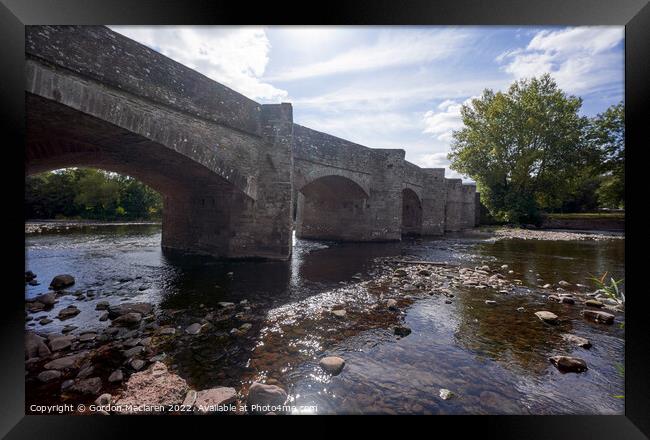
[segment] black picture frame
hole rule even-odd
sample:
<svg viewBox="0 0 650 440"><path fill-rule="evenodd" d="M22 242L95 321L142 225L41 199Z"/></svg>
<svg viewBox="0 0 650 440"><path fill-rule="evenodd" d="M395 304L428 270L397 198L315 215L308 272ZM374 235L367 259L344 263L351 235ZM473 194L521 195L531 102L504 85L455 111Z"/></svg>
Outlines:
<svg viewBox="0 0 650 440"><path fill-rule="evenodd" d="M218 1L52 0L0 0L0 97L6 162L4 171L6 194L14 197L7 201L5 243L11 252L5 254L11 262L7 277L16 283L5 288L0 309L4 312L0 323L2 371L0 375L0 391L4 401L0 405L0 434L9 438L114 438L118 435L133 435L133 425L149 430L180 428L185 435L195 436L200 425L226 436L223 426L238 418L220 418L216 425L212 417L118 417L24 416L23 298L15 292L24 288L18 284L24 271L24 223L17 205L23 201L23 176L16 163L24 154L24 26L35 24L218 24L423 25L625 25L625 92L627 171L626 234L636 234L632 220L643 212L643 204L631 201L633 190L643 188L642 171L636 173L632 168L643 166L642 149L644 145L650 98L650 4L645 0L552 0L528 2L514 0L374 1L331 1L321 4L238 3ZM626 240L626 283L628 291L626 313L625 416L522 416L438 417L424 422L422 427L437 435L448 428L458 437L476 428L481 436L497 435L501 438L549 438L632 439L650 436L650 342L648 293L643 291L642 240ZM239 424L247 437L252 426L272 430L278 420ZM363 426L384 427L386 423L374 421ZM405 422L387 421L388 425L399 425Z"/></svg>

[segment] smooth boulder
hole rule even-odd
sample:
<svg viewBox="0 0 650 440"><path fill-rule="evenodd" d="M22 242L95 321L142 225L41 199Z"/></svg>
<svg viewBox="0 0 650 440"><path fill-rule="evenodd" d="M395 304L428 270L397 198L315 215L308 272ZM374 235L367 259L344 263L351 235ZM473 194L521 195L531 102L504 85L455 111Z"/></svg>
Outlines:
<svg viewBox="0 0 650 440"><path fill-rule="evenodd" d="M554 356L549 359L552 364L556 366L556 368L562 372L572 372L579 373L587 370L588 368L586 362L583 360L578 358L566 356Z"/></svg>
<svg viewBox="0 0 650 440"><path fill-rule="evenodd" d="M153 310L153 306L148 303L123 303L117 305L109 306L108 310L109 312L109 317L112 321L120 316L125 315L131 313L137 313L143 316L149 315Z"/></svg>
<svg viewBox="0 0 650 440"><path fill-rule="evenodd" d="M248 410L253 413L266 413L270 411L278 411L277 407L283 405L287 398L287 394L283 389L276 385L271 385L254 382L249 389L249 392L247 398Z"/></svg>
<svg viewBox="0 0 650 440"><path fill-rule="evenodd" d="M599 323L607 324L611 324L614 322L615 316L612 314L605 312L593 310L586 309L582 311L583 317L587 319L592 320Z"/></svg>
<svg viewBox="0 0 650 440"><path fill-rule="evenodd" d="M50 288L54 290L61 290L71 286L75 284L75 280L73 276L68 274L62 274L54 277L50 284Z"/></svg>
<svg viewBox="0 0 650 440"><path fill-rule="evenodd" d="M323 370L332 375L338 375L342 370L345 365L345 360L339 357L335 356L330 356L323 358L319 361L319 365Z"/></svg>
<svg viewBox="0 0 650 440"><path fill-rule="evenodd" d="M223 411L218 406L227 405L236 401L237 394L235 389L230 387L218 387L209 389L196 392L196 397L193 405L197 412L204 414Z"/></svg>
<svg viewBox="0 0 650 440"><path fill-rule="evenodd" d="M132 374L126 384L125 389L115 402L120 408L124 408L122 412L128 412L128 406L148 405L149 406L170 405L181 404L187 394L188 388L186 381L176 374L169 372L165 364L161 362L155 362L146 370Z"/></svg>
<svg viewBox="0 0 650 440"><path fill-rule="evenodd" d="M551 312L547 311L539 311L534 314L541 320L546 323L553 324L557 324L558 322L558 316Z"/></svg>

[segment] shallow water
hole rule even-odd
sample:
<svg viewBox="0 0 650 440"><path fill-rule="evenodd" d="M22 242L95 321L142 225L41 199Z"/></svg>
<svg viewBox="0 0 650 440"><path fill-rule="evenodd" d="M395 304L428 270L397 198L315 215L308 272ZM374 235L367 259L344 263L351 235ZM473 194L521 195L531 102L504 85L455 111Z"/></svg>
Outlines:
<svg viewBox="0 0 650 440"><path fill-rule="evenodd" d="M27 298L44 293L52 277L65 272L74 275L77 283L70 290L95 291L95 299L80 300L71 295L63 296L53 310L34 314L54 319L45 326L31 320L25 327L43 332L59 332L64 325L73 324L81 330L106 328L110 322L99 322L96 300L150 302L167 311L179 310L172 322L181 328L205 316L204 310L217 307L217 302L247 300L252 308L242 317L216 324L211 330L194 337L185 335L162 347L167 355L166 363L197 389L231 385L244 394L250 381L275 379L286 387L293 405L314 406L317 413L516 414L623 414L625 401L613 396L623 394L623 378L616 368L624 360L623 314L618 314L614 326L591 323L579 316L583 306L549 303L544 296L550 293L538 288L537 273L545 283L567 282L588 284L588 277L608 272L617 279L624 277L624 240L586 241L493 240L485 233L458 234L441 238L377 244L342 244L296 240L293 258L288 262L217 262L202 258L172 258L161 253L159 225L122 225L80 228L26 235L26 267L37 274L40 286L26 286ZM508 296L489 289L480 291L456 288L450 305L442 295L416 295L398 300L402 313L388 313L380 304L380 295L390 295L390 288L369 286L365 281L376 279L385 268L377 258L412 256L422 260L456 262L468 267L486 264L494 268L506 263L523 284ZM555 354L574 355L586 360L590 370L580 374L561 374L547 359ZM317 364L323 355L339 355L347 360L343 373L334 377L325 376ZM571 333L588 338L594 346L588 350L566 344L559 333ZM562 318L559 326L547 326L533 315L536 310L550 310ZM59 310L73 302L82 313L63 322L54 318ZM228 330L248 321L254 325L244 336L231 337ZM413 330L407 337L397 338L391 328L400 321ZM330 314L332 307L345 307L347 318L339 319ZM457 396L446 401L439 397L440 388L449 389ZM485 305L485 299L496 299L497 305Z"/></svg>

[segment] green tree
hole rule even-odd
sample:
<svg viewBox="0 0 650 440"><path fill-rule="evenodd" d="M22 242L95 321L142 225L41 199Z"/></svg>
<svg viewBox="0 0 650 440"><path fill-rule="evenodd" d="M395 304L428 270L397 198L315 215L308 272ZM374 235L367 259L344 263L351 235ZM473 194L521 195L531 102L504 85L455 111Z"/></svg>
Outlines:
<svg viewBox="0 0 650 440"><path fill-rule="evenodd" d="M105 220L124 219L160 219L162 211L162 200L159 194L147 186L136 180L129 177L97 170L80 168L73 168L48 172L28 177L25 182L25 199L24 210L26 219L76 218Z"/></svg>
<svg viewBox="0 0 650 440"><path fill-rule="evenodd" d="M88 217L98 219L114 218L116 209L119 204L119 196L120 186L116 179L111 179L103 172L96 170L88 170L87 174L80 178L78 182L78 192L75 198L75 202L85 207Z"/></svg>
<svg viewBox="0 0 650 440"><path fill-rule="evenodd" d="M451 168L475 180L483 202L498 221L539 223L541 211L558 209L580 182L579 177L598 160L598 153L586 139L585 132L588 122L587 118L579 116L582 99L568 95L560 89L550 75L546 74L540 77L522 80L513 83L506 92L496 92L486 89L480 98L473 99L469 105L463 105L461 112L464 128L454 132L450 155Z"/></svg>
<svg viewBox="0 0 650 440"><path fill-rule="evenodd" d="M604 112L593 118L589 127L589 139L600 151L602 158L600 170L602 174L602 181L597 191L598 199L601 206L613 208L623 208L625 195L624 187L625 175L625 125L624 104L621 102L610 107Z"/></svg>

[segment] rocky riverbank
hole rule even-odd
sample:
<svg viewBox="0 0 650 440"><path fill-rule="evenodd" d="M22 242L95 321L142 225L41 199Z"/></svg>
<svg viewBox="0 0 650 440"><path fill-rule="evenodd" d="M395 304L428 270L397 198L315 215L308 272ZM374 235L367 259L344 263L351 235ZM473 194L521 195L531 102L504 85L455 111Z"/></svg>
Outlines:
<svg viewBox="0 0 650 440"><path fill-rule="evenodd" d="M624 239L625 235L621 232L585 232L554 230L543 230L516 228L510 228L505 227L492 230L495 240L508 239L538 240L553 241L572 241L576 240L580 241L587 240L599 241L603 240Z"/></svg>
<svg viewBox="0 0 650 440"><path fill-rule="evenodd" d="M160 225L160 222L150 221L131 221L127 222L113 221L108 222L106 221L79 220L49 220L39 221L35 220L25 222L25 234L37 234L71 230L90 227L128 226Z"/></svg>

